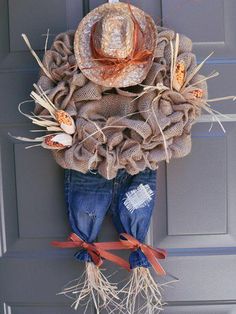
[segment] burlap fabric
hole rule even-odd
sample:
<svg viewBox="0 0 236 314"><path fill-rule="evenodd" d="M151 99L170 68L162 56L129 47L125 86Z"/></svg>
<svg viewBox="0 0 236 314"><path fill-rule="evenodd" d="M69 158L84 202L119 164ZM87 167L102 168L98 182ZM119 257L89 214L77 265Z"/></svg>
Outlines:
<svg viewBox="0 0 236 314"><path fill-rule="evenodd" d="M45 53L43 63L52 76L53 81L41 73L38 83L47 93L52 102L59 108L65 110L75 118L77 130L74 135L72 147L62 150L54 151L53 154L58 164L65 168L73 169L85 173L91 169L97 169L99 173L107 179L115 178L118 169L126 169L128 173L134 175L146 168L157 169L159 162L167 158L167 152L169 158L178 158L187 155L191 149L191 127L201 113L201 104L207 97L207 87L205 81L197 84L192 89L188 87L180 92L168 89L161 93L156 89L151 89L138 98L144 87L138 86L121 89L104 88L88 80L80 71L77 66L73 50L74 31L70 31L60 34L56 37L50 50ZM170 41L175 45L176 33L171 30L158 27L158 47L154 62L143 84L150 85L162 84L169 88L170 82L171 48ZM196 67L196 58L192 51L192 41L181 34L177 60L183 60L186 70L187 79ZM202 98L193 97L192 90L198 88L204 91ZM191 80L190 84L200 81L203 77L197 73ZM46 112L36 103L35 114L43 114ZM160 127L163 132L161 135ZM163 135L166 141L165 145Z"/></svg>

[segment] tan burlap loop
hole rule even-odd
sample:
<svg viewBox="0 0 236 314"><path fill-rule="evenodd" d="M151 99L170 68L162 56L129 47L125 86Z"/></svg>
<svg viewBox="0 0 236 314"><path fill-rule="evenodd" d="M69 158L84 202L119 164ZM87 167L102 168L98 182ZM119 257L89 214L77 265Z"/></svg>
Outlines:
<svg viewBox="0 0 236 314"><path fill-rule="evenodd" d="M97 169L99 173L107 179L111 179L115 177L119 169L124 169L133 176L147 167L151 169L157 169L160 161L172 158L179 158L188 154L191 149L191 127L201 113L201 104L207 96L207 86L201 75L193 73L197 65L195 55L191 52L192 46L191 40L181 34L179 38L179 50L177 61L184 64L185 79L190 78L190 84L197 83L193 86L181 89L181 83L179 89L171 88L170 80L171 68L171 40L175 48L176 35L174 31L165 28L157 27L159 32L156 57L152 66L146 78L141 85L127 88L105 88L91 82L79 71L74 58L73 46L74 32L67 32L57 36L50 50L46 52L43 63L55 82L51 81L42 73L38 83L47 93L52 102L59 108L65 110L76 119L76 133L74 134L72 147L66 149L52 152L56 160L63 168L69 168L85 173L91 169ZM194 97L193 93L197 89L204 91L201 98ZM46 112L36 104L35 110L36 114L41 114Z"/></svg>

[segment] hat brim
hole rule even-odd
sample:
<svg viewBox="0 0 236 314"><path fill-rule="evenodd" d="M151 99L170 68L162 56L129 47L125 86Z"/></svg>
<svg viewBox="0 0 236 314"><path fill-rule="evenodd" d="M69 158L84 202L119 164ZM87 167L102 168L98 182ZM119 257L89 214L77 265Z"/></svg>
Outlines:
<svg viewBox="0 0 236 314"><path fill-rule="evenodd" d="M79 67L82 73L89 79L95 83L107 87L126 87L135 85L140 83L145 79L147 74L151 67L156 50L158 37L157 28L152 18L142 10L136 7L131 5L131 10L145 35L144 38L144 48L154 53L149 58L147 62L143 64L129 64L116 75L115 76L104 79L102 73L103 73L103 69L99 67L99 61L94 60L90 45L90 38L93 25L97 22L107 13L113 11L111 10L119 11L126 14L129 9L127 4L119 2L117 3L106 3L94 9L83 18L76 31L74 41L74 52Z"/></svg>

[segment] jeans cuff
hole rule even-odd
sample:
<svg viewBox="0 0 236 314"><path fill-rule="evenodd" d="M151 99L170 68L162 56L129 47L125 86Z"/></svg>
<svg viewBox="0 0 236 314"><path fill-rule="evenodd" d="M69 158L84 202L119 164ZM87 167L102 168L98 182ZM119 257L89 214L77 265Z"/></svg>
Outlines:
<svg viewBox="0 0 236 314"><path fill-rule="evenodd" d="M87 250L83 249L84 250L81 250L75 253L74 257L78 260L80 261L87 262L92 262L92 259Z"/></svg>
<svg viewBox="0 0 236 314"><path fill-rule="evenodd" d="M143 252L139 249L137 249L137 250L131 253L129 259L130 264L130 268L133 269L137 267L143 267L147 268L151 267L151 266L147 258Z"/></svg>

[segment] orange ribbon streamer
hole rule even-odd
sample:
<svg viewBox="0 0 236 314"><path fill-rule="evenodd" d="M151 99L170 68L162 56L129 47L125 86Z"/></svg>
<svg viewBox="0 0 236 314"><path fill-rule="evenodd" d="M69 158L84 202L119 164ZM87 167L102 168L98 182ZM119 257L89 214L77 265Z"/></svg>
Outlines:
<svg viewBox="0 0 236 314"><path fill-rule="evenodd" d="M140 243L137 239L130 235L123 232L120 236L120 240L123 246L124 246L132 250L135 250L140 249L145 255L152 266L159 275L166 275L166 273L162 266L160 264L157 259L165 259L167 255L167 253L165 250L153 248L152 246L146 244Z"/></svg>
<svg viewBox="0 0 236 314"><path fill-rule="evenodd" d="M82 248L87 250L93 261L96 266L100 267L103 262L103 258L112 262L130 271L129 263L123 259L111 253L107 252L107 250L118 250L129 249L134 251L140 249L145 255L152 266L159 275L166 275L165 271L158 261L157 259L165 259L167 255L166 251L162 249L158 249L146 244L141 243L137 239L130 235L125 233L120 234L120 242L108 242L92 243L88 243L84 241L78 236L74 232L69 236L68 241L62 242L56 241L52 242L53 246L61 248Z"/></svg>
<svg viewBox="0 0 236 314"><path fill-rule="evenodd" d="M123 259L115 255L110 253L105 250L103 245L100 246L99 243L88 243L84 241L78 236L74 233L71 233L68 239L68 241L61 242L57 241L53 241L51 244L56 247L61 248L82 248L88 251L89 255L91 256L92 260L96 266L100 267L101 266L103 262L103 258L112 262L113 262L129 271L130 271L129 263L127 262ZM110 248L109 244L107 247Z"/></svg>
<svg viewBox="0 0 236 314"><path fill-rule="evenodd" d="M82 69L93 69L98 68L103 71L101 74L103 79L105 80L115 76L118 76L123 69L128 66L133 65L137 65L146 64L149 60L150 56L152 56L154 52L145 49L145 45L144 38L145 35L133 13L130 5L128 2L128 8L131 14L131 17L133 21L134 25L133 47L132 51L128 57L124 58L115 58L104 56L101 50L96 48L94 44L94 34L96 30L97 24L98 22L93 25L91 32L90 44L94 62L95 61L98 61L102 64L99 66L95 66Z"/></svg>
<svg viewBox="0 0 236 314"><path fill-rule="evenodd" d="M99 247L105 250L120 250L129 249L134 251L138 249L142 249L141 250L145 255L150 263L159 275L166 275L165 271L162 267L157 260L158 259L165 259L167 255L166 251L162 249L157 249L151 246L146 244L140 243L137 239L130 235L125 233L121 233L123 234L120 234L120 242L101 242L99 243Z"/></svg>

